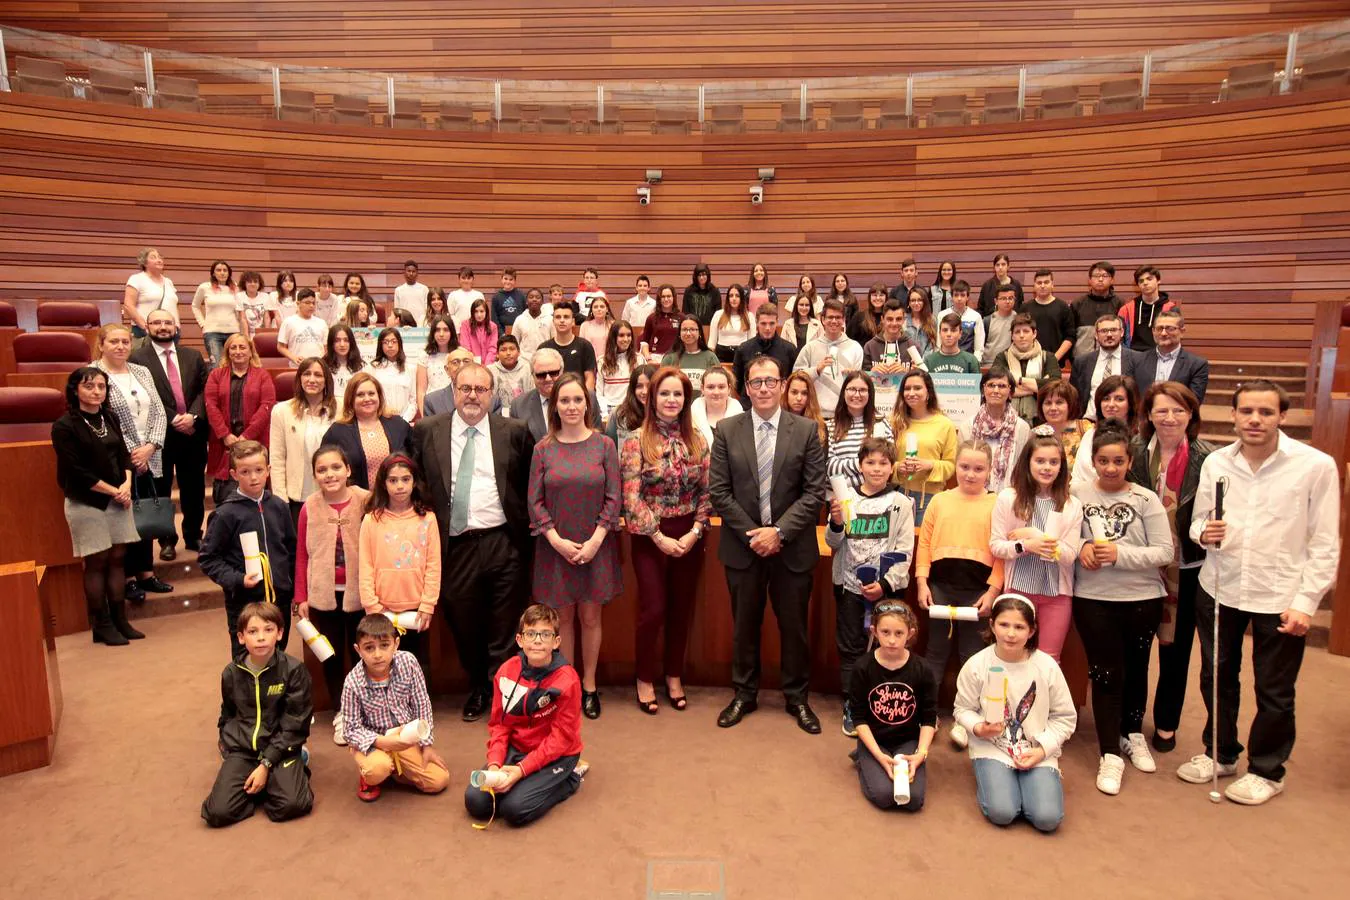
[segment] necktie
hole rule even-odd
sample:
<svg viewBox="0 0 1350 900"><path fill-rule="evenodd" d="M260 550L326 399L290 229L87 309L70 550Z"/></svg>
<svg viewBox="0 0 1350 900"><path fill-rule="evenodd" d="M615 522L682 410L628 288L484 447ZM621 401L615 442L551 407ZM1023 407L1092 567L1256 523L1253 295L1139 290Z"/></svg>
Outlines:
<svg viewBox="0 0 1350 900"><path fill-rule="evenodd" d="M1104 376L1109 377L1115 374L1114 369L1114 355L1107 355L1105 362Z"/></svg>
<svg viewBox="0 0 1350 900"><path fill-rule="evenodd" d="M471 425L465 431L465 444L456 476L451 507L450 531L456 534L462 533L467 527L471 489L475 464L476 443L477 429Z"/></svg>
<svg viewBox="0 0 1350 900"><path fill-rule="evenodd" d="M180 376L171 350L165 350L165 362L167 375L175 402L176 414L185 414L187 409Z"/></svg>
<svg viewBox="0 0 1350 900"><path fill-rule="evenodd" d="M775 447L774 428L771 422L764 421L760 425L760 433L756 446L761 525L772 525L772 518L770 497L773 460Z"/></svg>

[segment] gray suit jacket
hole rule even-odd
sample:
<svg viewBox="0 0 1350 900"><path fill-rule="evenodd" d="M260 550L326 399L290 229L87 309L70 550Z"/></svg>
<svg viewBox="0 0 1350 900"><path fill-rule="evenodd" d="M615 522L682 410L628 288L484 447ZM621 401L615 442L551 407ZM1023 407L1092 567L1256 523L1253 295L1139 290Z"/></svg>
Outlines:
<svg viewBox="0 0 1350 900"><path fill-rule="evenodd" d="M811 571L819 559L816 526L827 486L826 459L815 422L782 410L775 448L770 507L774 525L782 530L782 548L777 558L793 572ZM756 451L755 414L751 412L721 420L714 433L709 480L710 501L723 519L718 557L725 566L741 569L750 567L759 557L750 549L747 532L760 527L758 468Z"/></svg>
<svg viewBox="0 0 1350 900"><path fill-rule="evenodd" d="M1174 364L1168 380L1186 385L1194 394L1203 405L1209 378L1209 360L1187 351L1182 347ZM1141 395L1157 380L1156 374L1158 358L1156 350L1140 355L1144 358L1138 363L1136 378Z"/></svg>
<svg viewBox="0 0 1350 900"><path fill-rule="evenodd" d="M510 411L511 418L523 421L536 441L540 440L548 433L548 424L545 418L538 390L534 389L521 395L511 404ZM597 429L602 428L598 401L592 391L590 397L591 407L595 414L593 427ZM430 401L430 393L426 399Z"/></svg>

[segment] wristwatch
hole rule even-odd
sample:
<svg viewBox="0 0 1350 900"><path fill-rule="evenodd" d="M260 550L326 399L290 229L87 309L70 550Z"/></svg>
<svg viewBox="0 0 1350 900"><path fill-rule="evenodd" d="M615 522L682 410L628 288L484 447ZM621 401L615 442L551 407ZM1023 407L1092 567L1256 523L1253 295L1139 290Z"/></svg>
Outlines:
<svg viewBox="0 0 1350 900"><path fill-rule="evenodd" d="M259 762L270 771L273 767L273 763L268 758L262 757Z"/></svg>
<svg viewBox="0 0 1350 900"><path fill-rule="evenodd" d="M1015 554L1021 555L1025 552L1024 545L1021 541L1015 541L1014 544Z"/></svg>

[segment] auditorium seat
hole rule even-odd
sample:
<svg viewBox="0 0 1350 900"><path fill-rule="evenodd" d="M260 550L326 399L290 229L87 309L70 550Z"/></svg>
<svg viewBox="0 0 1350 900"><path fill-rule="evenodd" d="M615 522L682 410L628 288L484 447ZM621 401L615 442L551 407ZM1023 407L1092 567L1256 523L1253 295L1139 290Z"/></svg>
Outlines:
<svg viewBox="0 0 1350 900"><path fill-rule="evenodd" d="M519 104L511 103L502 103L496 119L496 128L499 132L518 133L522 131L524 118L523 112Z"/></svg>
<svg viewBox="0 0 1350 900"><path fill-rule="evenodd" d="M15 73L12 79L13 88L18 92L55 97L74 97L72 86L66 80L65 64L59 61L20 56L15 57Z"/></svg>
<svg viewBox="0 0 1350 900"><path fill-rule="evenodd" d="M739 104L719 104L708 107L703 125L703 131L707 134L733 134L744 133L746 129L743 106Z"/></svg>
<svg viewBox="0 0 1350 900"><path fill-rule="evenodd" d="M576 132L570 107L563 105L544 105L537 110L537 131L541 133L568 134Z"/></svg>
<svg viewBox="0 0 1350 900"><path fill-rule="evenodd" d="M801 115L801 105L799 101L792 101L781 104L778 131L791 132L806 130L809 124L814 125L809 119L804 119Z"/></svg>
<svg viewBox="0 0 1350 900"><path fill-rule="evenodd" d="M333 123L339 125L370 126L373 122L368 100L365 96L334 94L333 99L333 106L330 114Z"/></svg>
<svg viewBox="0 0 1350 900"><path fill-rule="evenodd" d="M1277 83L1275 79L1276 65L1273 61L1243 65L1230 68L1221 100L1238 100L1273 96L1277 91Z"/></svg>
<svg viewBox="0 0 1350 900"><path fill-rule="evenodd" d="M1079 91L1078 86L1067 86L1048 88L1042 91L1040 104L1036 109L1036 119L1054 119L1080 117L1083 113L1082 105L1079 101Z"/></svg>
<svg viewBox="0 0 1350 900"><path fill-rule="evenodd" d="M281 104L277 116L280 121L298 122L310 124L320 121L315 105L315 94L311 91L282 89L280 93Z"/></svg>
<svg viewBox="0 0 1350 900"><path fill-rule="evenodd" d="M906 112L906 100L898 98L882 100L880 107L880 114L877 127L884 129L899 128L897 129L914 128L916 123L915 117Z"/></svg>
<svg viewBox="0 0 1350 900"><path fill-rule="evenodd" d="M657 108L652 133L660 135L680 135L692 133L692 124L687 111L680 109L667 109Z"/></svg>
<svg viewBox="0 0 1350 900"><path fill-rule="evenodd" d="M38 330L98 328L101 324L99 310L96 304L84 302L62 301L47 301L38 304L36 311Z"/></svg>
<svg viewBox="0 0 1350 900"><path fill-rule="evenodd" d="M1018 106L1018 91L1014 89L1007 91L992 91L985 94L981 119L983 124L1008 123L1014 123L1022 120L1022 111Z"/></svg>
<svg viewBox="0 0 1350 900"><path fill-rule="evenodd" d="M104 68L90 65L89 70L90 85L87 91L87 99L96 102L123 105L139 108L143 107L142 96L135 91L139 83L135 78Z"/></svg>
<svg viewBox="0 0 1350 900"><path fill-rule="evenodd" d="M966 104L967 100L966 94L935 96L932 102L932 107L927 119L927 124L929 128L968 125L972 120Z"/></svg>
<svg viewBox="0 0 1350 900"><path fill-rule="evenodd" d="M0 328L18 327L18 323L17 310L13 304L7 301L0 301Z"/></svg>
<svg viewBox="0 0 1350 900"><path fill-rule="evenodd" d="M1096 114L1111 114L1137 111L1143 109L1141 79L1122 79L1102 83L1100 87L1100 98L1095 110Z"/></svg>
<svg viewBox="0 0 1350 900"><path fill-rule="evenodd" d="M254 345L263 367L269 369L290 368L290 360L279 352L277 339L278 333L274 331L256 333L253 337Z"/></svg>
<svg viewBox="0 0 1350 900"><path fill-rule="evenodd" d="M1343 88L1350 84L1350 50L1315 58L1304 64L1297 86L1298 90L1316 90L1334 88Z"/></svg>
<svg viewBox="0 0 1350 900"><path fill-rule="evenodd" d="M206 108L205 101L199 96L199 82L195 79L177 76L157 75L155 79L155 104L160 109L195 112L204 112Z"/></svg>
<svg viewBox="0 0 1350 900"><path fill-rule="evenodd" d="M422 116L422 99L418 97L396 97L391 122L393 128L398 129L420 130L426 127Z"/></svg>
<svg viewBox="0 0 1350 900"><path fill-rule="evenodd" d="M847 131L862 130L866 128L863 104L861 101L836 101L830 106L828 125L829 130Z"/></svg>
<svg viewBox="0 0 1350 900"><path fill-rule="evenodd" d="M637 108L626 106L620 106L618 111L616 132L620 134L654 134L655 120L654 111L649 108Z"/></svg>
<svg viewBox="0 0 1350 900"><path fill-rule="evenodd" d="M289 369L283 370L276 370L272 372L276 395L275 402L280 403L291 400L294 396L295 370Z"/></svg>
<svg viewBox="0 0 1350 900"><path fill-rule="evenodd" d="M54 388L36 387L0 387L0 443L8 443L50 440L51 425L68 410L63 392Z"/></svg>
<svg viewBox="0 0 1350 900"><path fill-rule="evenodd" d="M83 335L71 332L50 331L22 334L14 339L15 373L66 373L91 361L90 345Z"/></svg>
<svg viewBox="0 0 1350 900"><path fill-rule="evenodd" d="M440 130L467 132L475 130L473 110L468 106L447 101L441 101L435 127Z"/></svg>

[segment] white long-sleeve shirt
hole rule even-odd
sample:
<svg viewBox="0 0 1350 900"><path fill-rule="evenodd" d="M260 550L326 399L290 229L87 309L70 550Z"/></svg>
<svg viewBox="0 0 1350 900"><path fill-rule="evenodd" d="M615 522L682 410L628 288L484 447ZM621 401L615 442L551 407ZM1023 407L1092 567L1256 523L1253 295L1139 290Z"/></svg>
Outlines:
<svg viewBox="0 0 1350 900"><path fill-rule="evenodd" d="M799 351L793 370L808 370L815 384L819 406L823 417L832 418L839 400L839 391L846 372L862 369L863 348L854 340L844 335L831 342L823 335L819 339L811 341ZM832 356L835 362L817 374L816 367L821 361Z"/></svg>
<svg viewBox="0 0 1350 900"><path fill-rule="evenodd" d="M970 736L968 752L971 759L990 759L1012 767L1015 763L1014 754L1039 746L1045 750L1045 758L1037 767L1057 768L1062 749L1075 730L1077 722L1076 707L1064 676L1052 657L1040 650L1032 651L1024 662L1010 662L999 658L995 646L989 646L972 656L962 667L957 679L957 694L954 706L955 720L966 728ZM1003 694L1004 730L992 740L975 736L975 727L986 720L982 701L991 688L990 669L995 666L1003 668L997 692L991 699Z"/></svg>
<svg viewBox="0 0 1350 900"><path fill-rule="evenodd" d="M1227 524L1226 537L1218 548L1209 545L1200 575L1200 586L1223 605L1251 613L1278 614L1289 608L1312 616L1316 611L1323 596L1335 583L1339 553L1340 487L1335 463L1330 456L1280 433L1276 450L1254 473L1236 443L1210 453L1202 466L1189 536L1198 543L1206 523L1214 517L1216 481L1226 478L1223 521Z"/></svg>
<svg viewBox="0 0 1350 900"><path fill-rule="evenodd" d="M1020 556L1016 551L1016 540L1010 537L1010 533L1033 524L1016 515L1014 509L1016 494L1011 487L999 492L992 514L990 549L994 556L1011 562L1005 568L1005 589L1013 590L1012 585L1019 559L1031 556L1027 552ZM1058 517L1058 526L1050 536L1057 540L1060 557L1057 563L1058 575L1058 594L1073 595L1075 563L1082 546L1081 528L1083 511L1081 501L1070 495Z"/></svg>

